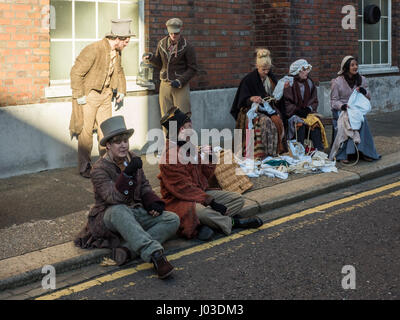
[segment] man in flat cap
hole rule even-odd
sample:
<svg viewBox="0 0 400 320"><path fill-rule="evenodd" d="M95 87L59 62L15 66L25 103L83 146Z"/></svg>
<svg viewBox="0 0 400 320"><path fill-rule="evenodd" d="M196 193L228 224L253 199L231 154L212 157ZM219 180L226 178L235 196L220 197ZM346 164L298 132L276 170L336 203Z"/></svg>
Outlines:
<svg viewBox="0 0 400 320"><path fill-rule="evenodd" d="M159 100L162 118L171 107L178 106L184 112L188 112L191 110L189 81L194 77L198 70L194 48L181 34L183 23L179 18L172 18L166 22L167 29L169 35L160 40L155 54L149 53L143 55L144 62L148 62L160 69L160 79L161 81L159 93Z"/></svg>
<svg viewBox="0 0 400 320"><path fill-rule="evenodd" d="M112 248L112 257L120 266L129 260L131 253L137 254L146 262L152 262L159 277L163 279L170 275L174 267L168 262L163 252L162 243L174 236L179 226L179 219L176 214L164 210L165 204L153 191L143 171L141 158L129 151L129 139L135 130L126 128L123 116L114 116L101 123L100 127L103 134L100 144L106 148L106 154L95 163L91 172L91 178L95 195L95 205L91 208L87 224L75 240L75 244L82 248Z"/></svg>
<svg viewBox="0 0 400 320"><path fill-rule="evenodd" d="M116 103L122 106L123 99L126 94L126 80L123 69L121 65L121 52L128 45L131 36L130 27L131 19L117 19L112 21L111 31L105 38L89 45L84 48L76 59L75 63L70 72L72 93L72 112L70 124L70 128L71 138L76 134L78 141L78 168L80 175L86 178L90 178L91 162L91 154L93 143L93 130L101 123L112 116L111 102L113 95L113 91L116 92ZM104 156L105 148L99 145L99 154ZM97 132L98 142L103 138L102 134L99 129Z"/></svg>

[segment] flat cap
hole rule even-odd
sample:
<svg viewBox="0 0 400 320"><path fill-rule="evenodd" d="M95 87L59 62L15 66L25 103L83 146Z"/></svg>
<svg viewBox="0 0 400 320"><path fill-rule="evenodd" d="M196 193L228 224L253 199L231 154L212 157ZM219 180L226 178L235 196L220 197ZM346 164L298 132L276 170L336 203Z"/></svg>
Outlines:
<svg viewBox="0 0 400 320"><path fill-rule="evenodd" d="M182 26L183 26L183 22L181 19L177 18L171 18L173 19L169 19L166 23L167 29L169 33L179 33Z"/></svg>

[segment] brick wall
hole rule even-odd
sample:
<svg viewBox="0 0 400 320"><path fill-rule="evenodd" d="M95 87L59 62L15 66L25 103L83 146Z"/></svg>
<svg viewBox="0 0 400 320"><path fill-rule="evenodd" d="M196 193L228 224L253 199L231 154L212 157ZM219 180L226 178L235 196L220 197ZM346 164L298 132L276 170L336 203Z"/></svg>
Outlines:
<svg viewBox="0 0 400 320"><path fill-rule="evenodd" d="M253 6L255 14L255 38L256 36L255 46L268 48L271 52L274 74L283 75L287 72L288 67L292 61L291 51L290 50L292 33L289 27L291 24L291 6L290 1L282 0L253 0Z"/></svg>
<svg viewBox="0 0 400 320"><path fill-rule="evenodd" d="M49 0L1 0L0 7L0 106L13 105L44 102L44 89L49 83L49 64L50 58L49 53L50 45L48 28L42 28L42 22L44 15L42 15L43 7L49 4Z"/></svg>
<svg viewBox="0 0 400 320"><path fill-rule="evenodd" d="M146 50L155 52L158 40L167 35L165 22L172 17L180 17L184 22L183 34L196 48L200 72L190 83L193 90L236 87L244 76L254 68L255 56L255 48L266 47L271 51L275 73L279 76L287 74L290 64L297 59L306 58L313 66L312 77L316 82L329 80L336 76L342 57L349 54L358 55L358 30L343 30L341 26L343 15L341 11L342 7L351 3L357 8L358 1L334 0L165 0L145 0L145 18ZM49 0L0 0L0 106L46 102L44 88L49 85L49 54L50 50L49 29L42 25L47 22L45 6L49 4ZM392 49L393 65L397 66L400 61L399 43L400 39L400 3L392 0L393 36Z"/></svg>
<svg viewBox="0 0 400 320"><path fill-rule="evenodd" d="M274 0L254 0L254 4L256 16L256 46L266 46L271 50L275 72L281 76L288 73L290 64L298 59L303 58L313 65L311 77L317 82L330 80L336 75L343 57L350 54L358 55L358 30L344 30L341 26L343 15L341 11L343 6L348 5L348 1L319 0L307 1L294 0L290 1Z"/></svg>
<svg viewBox="0 0 400 320"><path fill-rule="evenodd" d="M165 0L148 0L145 8L146 40L146 50L154 52L158 41L167 34L165 23L169 18L180 17L184 23L183 36L195 46L200 72L191 82L191 89L205 89L231 87L237 86L241 78L250 71L254 62L254 19L252 3L247 0Z"/></svg>

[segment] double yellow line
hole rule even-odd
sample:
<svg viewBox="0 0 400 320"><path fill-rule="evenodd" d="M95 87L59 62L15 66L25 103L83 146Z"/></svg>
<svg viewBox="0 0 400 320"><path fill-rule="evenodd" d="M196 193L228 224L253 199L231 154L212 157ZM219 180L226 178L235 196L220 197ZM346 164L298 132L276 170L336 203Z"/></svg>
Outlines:
<svg viewBox="0 0 400 320"><path fill-rule="evenodd" d="M168 256L168 260L173 261L189 255L209 249L220 245L246 236L257 232L261 230L265 230L315 213L320 213L327 209L357 200L383 192L400 186L400 182L396 182L391 184L331 202L324 204L281 218L277 219L265 224L257 229L251 229L242 231L220 239L196 246ZM36 298L36 300L53 300L79 292L87 290L93 287L97 286L134 274L141 271L153 268L152 263L144 263L132 268L124 269L80 284ZM399 196L400 192L395 192L393 196Z"/></svg>

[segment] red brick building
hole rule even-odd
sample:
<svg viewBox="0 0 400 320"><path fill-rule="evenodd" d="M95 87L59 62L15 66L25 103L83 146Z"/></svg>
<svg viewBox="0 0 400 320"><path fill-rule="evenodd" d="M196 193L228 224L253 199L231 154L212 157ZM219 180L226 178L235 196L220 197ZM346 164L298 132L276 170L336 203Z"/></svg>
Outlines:
<svg viewBox="0 0 400 320"><path fill-rule="evenodd" d="M183 35L195 46L200 70L198 74L191 82L192 117L195 129L234 128L234 121L229 112L240 79L254 68L256 48L265 47L271 50L275 74L279 77L285 75L293 61L305 57L313 66L311 76L318 85L319 113L330 114L329 81L337 75L343 57L349 54L359 56L360 72L368 76L372 97L373 112L400 110L399 46L400 42L400 4L398 0L212 0L0 0L0 143L2 150L0 157L0 176L19 174L27 168L31 171L75 165L77 142L70 139L68 127L71 110L71 91L69 81L69 73L76 57L85 46L104 37L110 30L110 20L116 18L133 18L131 29L135 35L123 52L123 65L127 79L128 94L122 109L112 113L124 115L127 125L136 129L130 147L145 152L148 141L147 134L151 128L160 128L157 88L149 90L136 84L142 53L155 50L158 41L167 34L165 22L172 17L180 17L184 23ZM381 19L375 24L364 23L364 9L372 4L380 7Z"/></svg>
<svg viewBox="0 0 400 320"><path fill-rule="evenodd" d="M201 70L199 74L192 82L192 90L236 87L240 79L252 68L255 47L266 47L271 50L276 73L281 76L286 73L291 62L299 58L306 58L313 66L313 78L317 81L327 81L335 76L343 56L350 54L359 55L359 43L361 39L362 19L357 17L356 29L342 29L342 19L346 16L341 12L344 6L350 4L354 5L357 15L362 12L361 7L372 3L381 7L382 15L381 34L391 43L383 45L382 61L377 61L384 72L389 72L392 66L397 67L399 62L400 5L397 0L322 1L280 0L221 0L217 1L199 0L148 0L142 1L124 0L0 0L0 105L5 106L49 102L58 94L46 94L46 88L62 85L68 85L69 71L75 57L86 44L102 38L109 27L109 19L115 17L112 12L121 17L130 17L134 20L133 27L138 36L132 43L132 49L123 56L131 80L136 76L142 52L155 49L158 40L166 34L165 21L178 15L184 22L184 36L195 45ZM368 60L366 66L375 61ZM374 73L379 72L379 68L375 68Z"/></svg>

